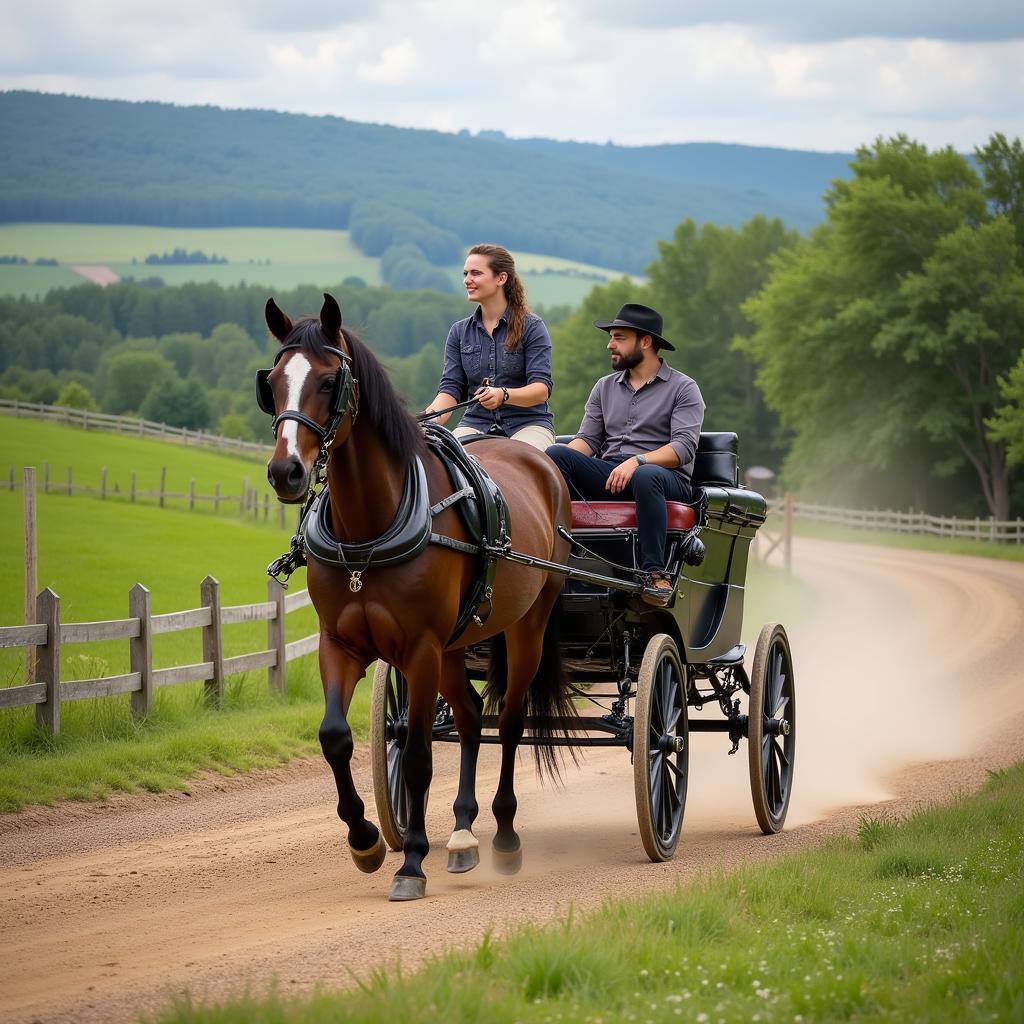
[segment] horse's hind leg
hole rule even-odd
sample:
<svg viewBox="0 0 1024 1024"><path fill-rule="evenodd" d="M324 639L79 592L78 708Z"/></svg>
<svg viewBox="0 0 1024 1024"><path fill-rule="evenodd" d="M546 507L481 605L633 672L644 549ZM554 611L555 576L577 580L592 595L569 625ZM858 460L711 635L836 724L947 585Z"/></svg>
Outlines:
<svg viewBox="0 0 1024 1024"><path fill-rule="evenodd" d="M351 759L354 747L353 736L346 717L355 687L366 669L334 647L326 639L321 643L320 662L325 691L325 713L319 731L319 738L324 756L333 771L338 793L338 815L349 826L348 841L354 863L364 872L375 872L384 861L386 847L378 827L365 818L365 807L355 788L351 772Z"/></svg>
<svg viewBox="0 0 1024 1024"><path fill-rule="evenodd" d="M459 736L461 752L459 788L453 807L455 818L454 830L448 845L448 872L463 873L475 868L479 862L479 843L472 830L479 808L476 796L476 775L480 742L483 701L472 685L466 673L464 652L460 650L445 654L442 670L442 692L451 707Z"/></svg>

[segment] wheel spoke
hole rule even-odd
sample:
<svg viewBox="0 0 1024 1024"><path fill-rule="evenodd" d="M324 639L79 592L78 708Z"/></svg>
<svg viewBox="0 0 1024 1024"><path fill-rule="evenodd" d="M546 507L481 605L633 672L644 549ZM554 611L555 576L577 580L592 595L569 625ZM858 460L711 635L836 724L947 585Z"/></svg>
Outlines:
<svg viewBox="0 0 1024 1024"><path fill-rule="evenodd" d="M650 786L652 805L652 815L655 821L660 821L663 767L664 760L660 753L652 759L650 782Z"/></svg>
<svg viewBox="0 0 1024 1024"><path fill-rule="evenodd" d="M773 800L772 805L773 813L777 814L781 811L784 801L780 767L776 755L778 752L777 744L773 743L771 748L773 753L771 760L771 769Z"/></svg>
<svg viewBox="0 0 1024 1024"><path fill-rule="evenodd" d="M782 697L778 704L773 710L770 717L775 719L779 718L789 702L789 697Z"/></svg>
<svg viewBox="0 0 1024 1024"><path fill-rule="evenodd" d="M674 704L671 708L671 713L666 724L666 735L676 735L676 727L680 719L682 712L682 708Z"/></svg>

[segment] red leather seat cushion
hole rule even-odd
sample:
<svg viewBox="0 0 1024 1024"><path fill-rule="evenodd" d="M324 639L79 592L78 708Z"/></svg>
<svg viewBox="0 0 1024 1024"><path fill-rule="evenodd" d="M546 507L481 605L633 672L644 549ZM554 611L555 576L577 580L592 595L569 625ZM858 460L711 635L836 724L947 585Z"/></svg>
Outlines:
<svg viewBox="0 0 1024 1024"><path fill-rule="evenodd" d="M636 529L636 507L634 502L624 501L594 501L588 502L572 501L572 529L615 528ZM671 501L667 503L669 530L689 530L695 525L695 513L692 507L683 503Z"/></svg>

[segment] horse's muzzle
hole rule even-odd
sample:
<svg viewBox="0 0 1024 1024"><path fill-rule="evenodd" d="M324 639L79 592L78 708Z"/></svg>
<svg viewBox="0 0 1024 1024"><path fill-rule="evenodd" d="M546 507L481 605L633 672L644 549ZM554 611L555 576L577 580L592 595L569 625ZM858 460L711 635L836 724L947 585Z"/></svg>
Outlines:
<svg viewBox="0 0 1024 1024"><path fill-rule="evenodd" d="M298 503L305 497L309 486L309 471L297 456L289 456L285 458L269 460L267 474L269 483L275 491L280 501L287 503Z"/></svg>

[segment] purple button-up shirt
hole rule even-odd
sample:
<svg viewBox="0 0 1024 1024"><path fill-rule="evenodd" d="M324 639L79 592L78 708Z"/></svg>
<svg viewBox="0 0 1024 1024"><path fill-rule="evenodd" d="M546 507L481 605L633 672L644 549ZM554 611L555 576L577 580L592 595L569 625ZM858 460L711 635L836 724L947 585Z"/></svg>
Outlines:
<svg viewBox="0 0 1024 1024"><path fill-rule="evenodd" d="M616 372L602 378L596 383L586 404L584 417L576 436L585 441L596 456L616 463L634 455L648 453L668 443L680 460L676 471L690 481L705 408L698 385L692 378L670 367L663 360L654 378L638 390L634 390L627 370Z"/></svg>

